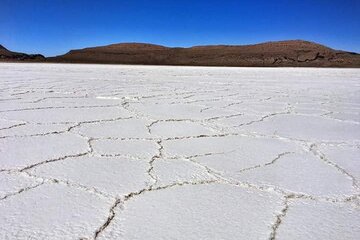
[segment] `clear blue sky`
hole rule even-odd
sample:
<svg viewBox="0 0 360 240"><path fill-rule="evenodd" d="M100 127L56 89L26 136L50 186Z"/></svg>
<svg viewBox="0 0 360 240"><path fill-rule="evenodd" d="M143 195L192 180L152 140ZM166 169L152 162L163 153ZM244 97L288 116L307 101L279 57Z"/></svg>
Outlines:
<svg viewBox="0 0 360 240"><path fill-rule="evenodd" d="M315 41L334 48L360 52L360 0L218 0L100 0L0 0L0 43L11 50L32 53L41 53L48 56L62 54L72 49L122 42L146 42L172 46L187 46L209 44L243 44L254 43L272 40L301 39Z"/></svg>

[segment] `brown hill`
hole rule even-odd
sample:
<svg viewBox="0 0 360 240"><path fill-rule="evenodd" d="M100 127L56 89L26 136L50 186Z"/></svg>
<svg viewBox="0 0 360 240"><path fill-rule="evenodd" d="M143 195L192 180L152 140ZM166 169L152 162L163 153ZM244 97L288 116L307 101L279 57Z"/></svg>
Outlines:
<svg viewBox="0 0 360 240"><path fill-rule="evenodd" d="M335 50L322 45L306 41L298 40L270 42L252 45L234 46L225 45L203 46L198 46L187 48L171 48L158 45L138 43L124 43L105 46L88 48L77 50L72 50L64 55L46 59L51 62L84 63L101 63L124 64L166 65L230 66L248 66L259 67L263 66L272 67L282 66L287 67L360 67L360 54Z"/></svg>
<svg viewBox="0 0 360 240"><path fill-rule="evenodd" d="M45 59L46 58L42 55L38 54L29 54L14 52L10 51L1 45L0 46L0 61L44 61Z"/></svg>

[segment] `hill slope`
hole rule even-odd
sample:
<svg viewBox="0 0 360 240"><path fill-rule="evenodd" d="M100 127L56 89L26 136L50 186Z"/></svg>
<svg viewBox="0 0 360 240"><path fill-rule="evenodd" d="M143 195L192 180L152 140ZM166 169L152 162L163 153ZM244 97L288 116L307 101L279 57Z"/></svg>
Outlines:
<svg viewBox="0 0 360 240"><path fill-rule="evenodd" d="M10 51L1 45L0 46L0 61L44 61L45 59L46 58L42 55L38 54L29 54L14 52Z"/></svg>
<svg viewBox="0 0 360 240"><path fill-rule="evenodd" d="M207 46L199 46L188 48L172 48L156 45L140 43L130 43L114 44L106 46L88 48L77 50L72 50L64 55L46 59L51 62L88 63L138 64L163 65L188 65L211 66L250 66L259 67L263 66L274 67L280 66L295 67L360 67L360 54L336 50L327 47L319 44L300 40L292 40L288 41L270 42L252 45L234 46L223 45Z"/></svg>

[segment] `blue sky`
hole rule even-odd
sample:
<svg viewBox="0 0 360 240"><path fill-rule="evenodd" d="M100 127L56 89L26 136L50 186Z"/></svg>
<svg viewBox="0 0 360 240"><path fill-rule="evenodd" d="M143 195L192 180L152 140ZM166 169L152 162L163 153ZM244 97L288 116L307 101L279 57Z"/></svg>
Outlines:
<svg viewBox="0 0 360 240"><path fill-rule="evenodd" d="M273 40L300 39L315 41L329 46L338 49L360 52L360 0L236 0L157 0L101 0L0 0L0 43L11 50L32 53L41 53L48 56L62 54L72 49L122 42L146 42L172 46L186 46L210 44L247 44Z"/></svg>

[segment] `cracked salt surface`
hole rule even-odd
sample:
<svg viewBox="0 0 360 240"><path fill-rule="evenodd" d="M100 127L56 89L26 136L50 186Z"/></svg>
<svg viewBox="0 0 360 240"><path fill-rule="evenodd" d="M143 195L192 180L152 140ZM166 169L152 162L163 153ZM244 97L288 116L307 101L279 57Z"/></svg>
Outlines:
<svg viewBox="0 0 360 240"><path fill-rule="evenodd" d="M99 239L193 239L267 239L271 232L271 222L274 221L276 214L281 211L281 198L275 194L267 193L262 193L255 190L244 189L234 186L215 184L213 185L200 185L177 187L156 192L156 191L145 193L130 202L122 209L120 207L115 210L116 215L118 215L103 234L99 235ZM231 211L224 211L224 209L231 209Z"/></svg>
<svg viewBox="0 0 360 240"><path fill-rule="evenodd" d="M355 208L342 203L335 204L329 203L321 203L309 200L300 200L289 203L289 209L283 221L282 225L278 228L277 239L358 239L360 235L360 230L359 226L360 218L360 212L359 208Z"/></svg>
<svg viewBox="0 0 360 240"><path fill-rule="evenodd" d="M44 185L29 191L23 193L18 196L0 201L1 223L0 227L1 239L71 239L91 236L93 231L101 222L106 220L106 210L111 206L111 201L93 194L62 185L48 185Z"/></svg>
<svg viewBox="0 0 360 240"><path fill-rule="evenodd" d="M0 66L0 239L359 239L360 203L360 69L314 69L228 68L47 64L6 64Z"/></svg>
<svg viewBox="0 0 360 240"><path fill-rule="evenodd" d="M67 156L71 156L86 153L88 150L88 146L87 141L79 136L69 133L63 133L61 134L56 134L44 136L40 136L16 138L0 138L0 142L1 150L0 149L1 156L0 169L25 168L31 165L51 160L55 160Z"/></svg>

